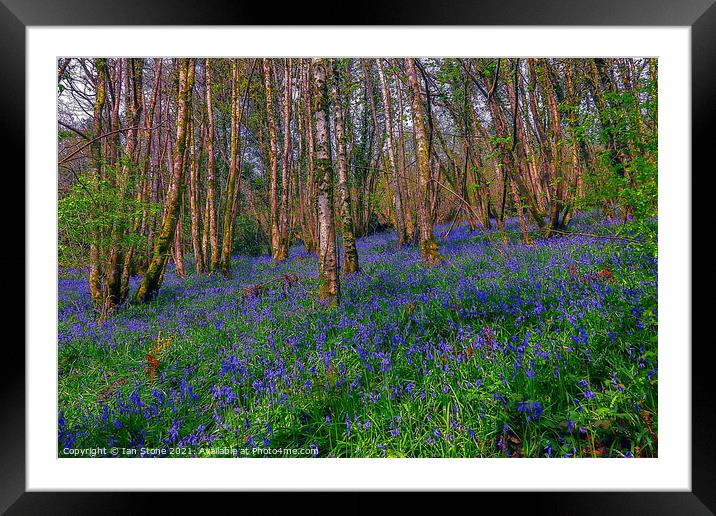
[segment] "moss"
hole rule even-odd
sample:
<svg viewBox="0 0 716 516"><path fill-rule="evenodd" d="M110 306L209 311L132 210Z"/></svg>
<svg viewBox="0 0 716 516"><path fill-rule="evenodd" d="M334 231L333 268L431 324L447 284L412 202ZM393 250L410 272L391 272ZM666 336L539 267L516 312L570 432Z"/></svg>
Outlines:
<svg viewBox="0 0 716 516"><path fill-rule="evenodd" d="M429 239L421 242L420 245L422 258L426 265L431 266L437 265L439 263L444 260L441 254L439 253L437 244L433 238L429 238Z"/></svg>

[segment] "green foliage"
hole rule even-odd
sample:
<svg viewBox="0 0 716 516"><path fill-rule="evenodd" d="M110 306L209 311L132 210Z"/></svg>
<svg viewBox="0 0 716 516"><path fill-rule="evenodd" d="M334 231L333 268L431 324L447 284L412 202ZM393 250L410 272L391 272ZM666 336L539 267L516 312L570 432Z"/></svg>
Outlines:
<svg viewBox="0 0 716 516"><path fill-rule="evenodd" d="M255 256L264 255L270 252L270 244L257 221L250 215L239 213L236 218L234 225L235 232L234 233L232 255L242 255Z"/></svg>
<svg viewBox="0 0 716 516"><path fill-rule="evenodd" d="M456 106L462 106L466 100L465 78L460 64L457 59L444 59L441 66L436 73L436 77L439 83L448 86L449 90L449 94L441 88L439 96L441 102L452 103Z"/></svg>
<svg viewBox="0 0 716 516"><path fill-rule="evenodd" d="M61 141L71 138L76 136L76 134L71 131L67 130L59 130L58 133L58 140Z"/></svg>
<svg viewBox="0 0 716 516"><path fill-rule="evenodd" d="M652 221L658 214L658 135L656 124L657 101L655 95L656 79L652 78L642 85L636 94L631 91L608 91L604 93L606 105L602 111L586 117L576 133L580 141L584 141L591 127L599 127L598 137L601 145L596 151L596 169L587 171L585 175L586 186L584 197L581 201L581 207L598 207L604 210L606 217L630 222L625 228L644 244L650 253L656 254L656 228ZM638 96L647 100L640 103Z"/></svg>
<svg viewBox="0 0 716 516"><path fill-rule="evenodd" d="M148 216L158 213L160 207L159 203L143 202L137 199L136 186L130 169L127 183L123 190L117 183L106 178L100 179L91 174L83 174L64 197L58 202L58 257L60 265L87 266L89 246L94 243L100 249L105 249L114 244L122 248L134 247L142 251L146 245L146 237L135 233L132 229L134 222L145 210ZM122 174L122 167L127 161L121 158L116 165L106 168L116 173ZM117 241L113 239L113 231Z"/></svg>

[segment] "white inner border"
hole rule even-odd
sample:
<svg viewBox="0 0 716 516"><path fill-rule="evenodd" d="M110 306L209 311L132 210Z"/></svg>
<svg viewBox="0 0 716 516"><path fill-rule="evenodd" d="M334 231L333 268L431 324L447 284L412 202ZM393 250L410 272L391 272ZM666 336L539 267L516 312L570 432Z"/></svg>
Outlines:
<svg viewBox="0 0 716 516"><path fill-rule="evenodd" d="M185 28L119 27L113 28L27 27L27 178L27 349L27 490L108 490L361 489L562 490L691 490L691 420L690 243L691 211L690 28L499 27L419 28ZM631 56L657 56L659 60L659 404L659 458L634 460L604 459L306 459L260 460L204 459L141 460L57 459L56 276L57 254L56 58L70 56L319 56L542 56L546 57Z"/></svg>

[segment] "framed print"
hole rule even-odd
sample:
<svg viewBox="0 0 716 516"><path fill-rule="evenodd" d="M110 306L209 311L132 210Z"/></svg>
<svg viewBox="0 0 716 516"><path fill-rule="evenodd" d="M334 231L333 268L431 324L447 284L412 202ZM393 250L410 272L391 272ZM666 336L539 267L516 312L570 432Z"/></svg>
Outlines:
<svg viewBox="0 0 716 516"><path fill-rule="evenodd" d="M709 0L684 4L668 1L536 6L520 0L497 6L365 5L348 26L318 6L288 10L208 2L195 6L155 2L133 11L108 4L88 9L77 2L2 1L2 63L8 72L0 83L7 154L20 157L24 137L25 235L8 239L8 273L18 269L20 242L24 242L26 347L4 376L6 414L2 507L10 513L95 511L107 501L130 510L142 494L112 495L117 491L472 491L482 497L529 490L514 501L548 513L711 513L716 505L708 346L692 335L692 293L693 191L696 159L711 148L716 12Z"/></svg>

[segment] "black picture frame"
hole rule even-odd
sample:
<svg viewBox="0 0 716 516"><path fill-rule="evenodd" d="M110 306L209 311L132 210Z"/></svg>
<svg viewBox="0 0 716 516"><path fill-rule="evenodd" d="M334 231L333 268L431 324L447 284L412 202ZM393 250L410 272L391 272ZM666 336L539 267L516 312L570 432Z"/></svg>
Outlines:
<svg viewBox="0 0 716 516"><path fill-rule="evenodd" d="M714 169L709 160L715 142L714 125L716 94L716 0L557 0L538 2L531 0L474 1L460 0L447 5L421 0L401 3L395 0L370 1L347 5L351 14L324 0L282 6L269 2L206 0L196 3L185 0L162 0L149 2L97 0L0 0L0 106L0 141L9 155L28 147L25 138L25 93L25 30L28 26L157 25L277 25L289 24L332 25L413 25L594 26L691 26L692 169L706 176ZM713 396L711 349L713 340L692 335L692 490L688 492L608 492L563 493L557 492L509 493L479 493L481 505L487 496L505 508L552 514L713 514L716 510L716 449L711 442L716 406ZM1 377L2 415L0 427L0 509L10 514L113 514L137 512L151 501L159 501L167 513L173 505L187 503L185 494L46 492L26 492L25 352L15 339L6 339ZM11 256L1 255L3 270L28 271L25 264L25 225L16 221L3 227L18 249ZM12 169L4 160L1 167L19 183L12 192L25 192L24 176L16 172L25 168L24 152ZM692 297L692 322L707 321L705 306ZM692 209L692 237L697 226L708 232L707 215L697 217ZM701 267L692 247L692 275L707 268ZM705 188L693 189L694 172L683 178L692 182L692 192L705 196ZM230 494L214 494L211 501L223 502ZM25 303L14 302L15 310L25 310ZM708 202L697 203L692 197L692 206L708 206ZM14 292L24 292L18 284ZM294 497L291 504L302 503Z"/></svg>

